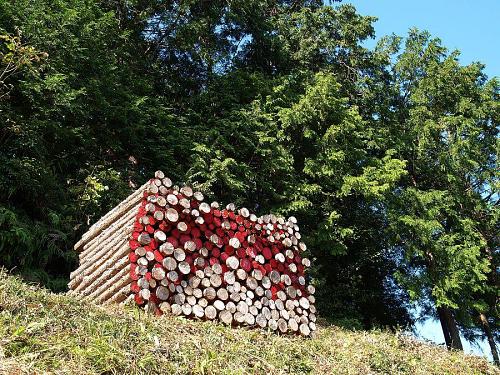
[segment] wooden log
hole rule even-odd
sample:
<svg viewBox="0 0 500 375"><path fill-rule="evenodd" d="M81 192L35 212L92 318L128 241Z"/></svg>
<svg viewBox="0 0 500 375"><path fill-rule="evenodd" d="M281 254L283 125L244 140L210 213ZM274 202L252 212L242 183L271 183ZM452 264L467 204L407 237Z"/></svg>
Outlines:
<svg viewBox="0 0 500 375"><path fill-rule="evenodd" d="M203 290L203 296L209 301L211 301L215 299L217 294L216 295L216 290L212 287L208 287Z"/></svg>
<svg viewBox="0 0 500 375"><path fill-rule="evenodd" d="M251 290L255 290L256 289L258 285L258 281L254 278L253 277L249 277L246 279L246 283L247 287L251 289Z"/></svg>
<svg viewBox="0 0 500 375"><path fill-rule="evenodd" d="M248 313L244 315L244 322L248 325L253 326L255 323L255 318L252 314Z"/></svg>
<svg viewBox="0 0 500 375"><path fill-rule="evenodd" d="M149 245L151 242L151 236L146 232L142 232L139 236L137 240L141 245Z"/></svg>
<svg viewBox="0 0 500 375"><path fill-rule="evenodd" d="M262 309L262 313L264 316L267 322L268 321L270 320L272 316L271 314L271 310L266 306L265 305Z"/></svg>
<svg viewBox="0 0 500 375"><path fill-rule="evenodd" d="M163 267L167 270L170 271L174 271L177 267L177 260L171 257L165 257L162 262Z"/></svg>
<svg viewBox="0 0 500 375"><path fill-rule="evenodd" d="M238 311L243 314L247 314L248 312L248 305L247 303L243 301L239 301L237 304L237 311Z"/></svg>
<svg viewBox="0 0 500 375"><path fill-rule="evenodd" d="M87 299L92 300L97 296L114 285L116 282L126 275L129 275L131 267L128 263L126 257L118 267L112 267L109 271L104 273L102 278L97 279L96 282L80 292L82 295L87 296Z"/></svg>
<svg viewBox="0 0 500 375"><path fill-rule="evenodd" d="M247 290L246 293L247 298L248 298L253 301L255 300L255 295L253 291L251 290Z"/></svg>
<svg viewBox="0 0 500 375"><path fill-rule="evenodd" d="M230 238L229 242L229 246L230 246L236 249L240 247L240 241L235 237L231 238ZM230 225L229 228L225 228L228 229L230 229Z"/></svg>
<svg viewBox="0 0 500 375"><path fill-rule="evenodd" d="M237 311L233 314L233 318L236 322L241 323L243 323L245 320L245 314L242 313L238 311Z"/></svg>
<svg viewBox="0 0 500 375"><path fill-rule="evenodd" d="M184 243L184 250L191 252L195 251L196 249L196 243L193 241L189 240Z"/></svg>
<svg viewBox="0 0 500 375"><path fill-rule="evenodd" d="M159 299L163 301L169 300L168 299L170 295L169 289L163 286L159 286L156 290L155 293L158 298Z"/></svg>
<svg viewBox="0 0 500 375"><path fill-rule="evenodd" d="M278 318L277 324L279 331L283 333L286 333L288 329L288 325L286 320L282 318L280 318L279 320Z"/></svg>
<svg viewBox="0 0 500 375"><path fill-rule="evenodd" d="M277 310L281 310L285 309L285 307L283 301L279 299L274 300L275 306Z"/></svg>
<svg viewBox="0 0 500 375"><path fill-rule="evenodd" d="M112 254L108 253L104 260L107 266L91 283L97 282L100 284L119 271L125 267L129 264L129 260L125 255L120 258L114 259L113 257L117 254ZM99 266L94 263L87 264L86 263L85 267L77 277L73 277L69 284L74 290L82 282L85 276L89 277L94 267ZM87 287L83 285L78 289L81 290ZM115 260L111 263L110 259Z"/></svg>
<svg viewBox="0 0 500 375"><path fill-rule="evenodd" d="M307 298L303 297L302 296L299 300L299 302L300 306L304 309L309 309L310 305L309 300Z"/></svg>
<svg viewBox="0 0 500 375"><path fill-rule="evenodd" d="M172 312L170 303L167 302L163 302L158 305L160 306L158 306L161 311L166 314L170 314Z"/></svg>
<svg viewBox="0 0 500 375"><path fill-rule="evenodd" d="M279 314L278 310L274 309L271 309L271 318L276 321L280 318Z"/></svg>
<svg viewBox="0 0 500 375"><path fill-rule="evenodd" d="M204 274L204 277L208 278L214 274L213 271L213 270L210 266L206 266L203 270Z"/></svg>
<svg viewBox="0 0 500 375"><path fill-rule="evenodd" d="M83 245L88 242L100 233L112 223L124 212L129 210L142 200L143 193L149 185L148 181L113 209L110 211L89 228L89 230L82 236L81 240L76 243L74 247L75 251L79 252Z"/></svg>
<svg viewBox="0 0 500 375"><path fill-rule="evenodd" d="M177 223L177 229L182 232L186 232L188 228L187 224L186 223L181 221Z"/></svg>
<svg viewBox="0 0 500 375"><path fill-rule="evenodd" d="M202 202L204 203L200 203L199 208L200 212L206 214L210 213L211 209L210 205L206 204L208 203Z"/></svg>
<svg viewBox="0 0 500 375"><path fill-rule="evenodd" d="M205 314L204 308L199 305L200 304L196 304L192 306L192 312L195 317L199 318L203 318Z"/></svg>
<svg viewBox="0 0 500 375"><path fill-rule="evenodd" d="M166 177L162 178L162 185L166 187L167 188L173 187L172 186L172 182L170 178Z"/></svg>
<svg viewBox="0 0 500 375"><path fill-rule="evenodd" d="M241 284L237 281L235 281L233 285L233 291L239 293L241 290Z"/></svg>
<svg viewBox="0 0 500 375"><path fill-rule="evenodd" d="M227 289L223 288L219 288L218 290L217 288L217 298L218 298L222 301L227 301L229 297L229 293L228 293Z"/></svg>
<svg viewBox="0 0 500 375"><path fill-rule="evenodd" d="M270 278L268 276L264 276L261 281L262 286L266 289L270 289L272 284Z"/></svg>
<svg viewBox="0 0 500 375"><path fill-rule="evenodd" d="M231 256L226 259L226 265L231 269L235 270L238 268L239 264L239 260L235 256Z"/></svg>
<svg viewBox="0 0 500 375"><path fill-rule="evenodd" d="M174 304L171 305L171 308L172 314L177 316L182 314L182 307L179 305L174 303Z"/></svg>
<svg viewBox="0 0 500 375"><path fill-rule="evenodd" d="M139 295L142 299L146 301L150 299L151 295L151 292L148 287L147 289L141 289L139 293Z"/></svg>
<svg viewBox="0 0 500 375"><path fill-rule="evenodd" d="M120 244L127 243L126 239L129 235L125 234L123 235L118 235L107 242L102 244L100 248L95 249L92 253L88 254L87 257L80 257L80 265L78 269L71 273L70 278L74 279L83 274L88 274L88 269L96 266L96 263L101 263L115 255L116 246ZM124 228L121 233L124 233Z"/></svg>
<svg viewBox="0 0 500 375"><path fill-rule="evenodd" d="M275 256L275 258L278 262L283 263L284 263L286 259L285 260L285 255L282 253L277 253Z"/></svg>
<svg viewBox="0 0 500 375"><path fill-rule="evenodd" d="M191 288L195 289L196 288L200 285L201 279L199 277L195 276L191 276L189 279L188 284ZM194 290L193 293L194 295Z"/></svg>
<svg viewBox="0 0 500 375"><path fill-rule="evenodd" d="M179 205L184 208L190 208L190 200L183 197L184 198L180 198L178 202Z"/></svg>
<svg viewBox="0 0 500 375"><path fill-rule="evenodd" d="M207 277L203 277L205 278L201 279L201 284L203 288L207 288L210 287L210 279Z"/></svg>
<svg viewBox="0 0 500 375"><path fill-rule="evenodd" d="M277 293L277 296L280 301L284 302L287 298L286 294L283 290L279 290Z"/></svg>
<svg viewBox="0 0 500 375"><path fill-rule="evenodd" d="M230 326L233 320L233 315L230 311L226 310L223 310L219 312L219 320L224 323Z"/></svg>
<svg viewBox="0 0 500 375"><path fill-rule="evenodd" d="M183 286L182 284L186 282L185 281L184 279L181 283L181 285L182 286L185 294L190 296L193 295L193 288L186 283L186 286Z"/></svg>
<svg viewBox="0 0 500 375"><path fill-rule="evenodd" d="M281 310L280 311L280 316L284 319L288 321L290 318L290 316L287 310L285 309Z"/></svg>
<svg viewBox="0 0 500 375"><path fill-rule="evenodd" d="M208 305L204 310L204 314L207 319L212 320L216 318L217 314L217 310L214 306L210 305Z"/></svg>
<svg viewBox="0 0 500 375"><path fill-rule="evenodd" d="M212 287L216 288L220 287L222 283L222 279L220 275L213 273L210 277L210 283Z"/></svg>
<svg viewBox="0 0 500 375"><path fill-rule="evenodd" d="M123 214L123 216L118 218L105 229L91 240L87 242L81 247L79 256L81 261L87 257L90 254L94 252L96 248L101 248L103 244L109 242L110 238L118 237L120 233L124 228L131 229L134 223L140 204L138 204L129 211Z"/></svg>
<svg viewBox="0 0 500 375"><path fill-rule="evenodd" d="M269 289L265 289L264 292L265 297L269 299L273 298L272 297L272 291Z"/></svg>
<svg viewBox="0 0 500 375"><path fill-rule="evenodd" d="M289 275L285 274L282 274L281 277L281 282L288 286L290 286L292 283L292 281Z"/></svg>
<svg viewBox="0 0 500 375"><path fill-rule="evenodd" d="M230 285L234 284L236 279L235 276L234 272L228 271L226 272L225 272L223 277L225 282Z"/></svg>
<svg viewBox="0 0 500 375"><path fill-rule="evenodd" d="M222 275L223 270L221 265L217 263L216 263L212 265L212 269L214 273L218 275Z"/></svg>
<svg viewBox="0 0 500 375"><path fill-rule="evenodd" d="M189 263L185 262L186 261L181 261L178 265L179 270L182 274L186 275L190 273L191 269Z"/></svg>
<svg viewBox="0 0 500 375"><path fill-rule="evenodd" d="M294 319L290 319L288 322L288 326L292 332L297 332L299 328L298 324Z"/></svg>
<svg viewBox="0 0 500 375"><path fill-rule="evenodd" d="M308 324L302 323L299 327L300 333L305 336L309 336L311 332L309 327Z"/></svg>
<svg viewBox="0 0 500 375"><path fill-rule="evenodd" d="M265 328L267 326L267 322L268 322L266 318L263 314L257 314L256 319L255 317L256 324L262 328Z"/></svg>
<svg viewBox="0 0 500 375"><path fill-rule="evenodd" d="M223 301L216 299L215 301L214 299L213 305L217 310L221 311L225 309L225 305Z"/></svg>
<svg viewBox="0 0 500 375"><path fill-rule="evenodd" d="M274 319L269 319L268 322L268 327L272 330L274 331L278 329L277 321Z"/></svg>
<svg viewBox="0 0 500 375"><path fill-rule="evenodd" d="M173 208L168 208L165 213L165 216L167 220L173 223L175 223L178 221L179 217L178 211Z"/></svg>
<svg viewBox="0 0 500 375"><path fill-rule="evenodd" d="M186 255L183 249L179 248L177 248L174 250L174 254L173 254L175 259L180 262L185 260L186 259Z"/></svg>
<svg viewBox="0 0 500 375"><path fill-rule="evenodd" d="M172 206L176 206L178 203L178 199L176 195L172 194L168 194L166 198L167 202Z"/></svg>
<svg viewBox="0 0 500 375"><path fill-rule="evenodd" d="M161 245L160 245L159 249L162 254L168 256L173 254L175 249L172 243L171 243L167 241Z"/></svg>
<svg viewBox="0 0 500 375"><path fill-rule="evenodd" d="M192 197L193 195L193 191L191 187L189 186L184 186L180 189L180 193L186 196L187 197Z"/></svg>
<svg viewBox="0 0 500 375"><path fill-rule="evenodd" d="M194 288L193 291L193 296L194 296L199 299L203 296L203 291L199 288Z"/></svg>
<svg viewBox="0 0 500 375"><path fill-rule="evenodd" d="M174 295L174 302L177 304L182 306L186 301L186 297L185 295L181 293L178 293Z"/></svg>
<svg viewBox="0 0 500 375"><path fill-rule="evenodd" d="M259 269L254 269L252 272L252 277L259 281L261 281L263 277L262 271Z"/></svg>
<svg viewBox="0 0 500 375"><path fill-rule="evenodd" d="M187 316L191 315L192 311L192 306L187 303L184 303L181 307L181 308L183 315Z"/></svg>
<svg viewBox="0 0 500 375"><path fill-rule="evenodd" d="M131 282L131 280L128 274L126 275L125 275L119 280L101 294L97 296L96 295L95 302L100 303L102 303L113 297L113 295L127 286L129 286Z"/></svg>
<svg viewBox="0 0 500 375"><path fill-rule="evenodd" d="M280 281L280 275L278 271L274 270L272 270L269 274L269 278L273 284L278 284Z"/></svg>
<svg viewBox="0 0 500 375"><path fill-rule="evenodd" d="M259 312L256 306L252 305L253 306L249 306L249 313L254 316L254 317L258 315Z"/></svg>
<svg viewBox="0 0 500 375"><path fill-rule="evenodd" d="M127 256L129 250L128 245L128 241L124 240L123 242L118 244L116 250L113 247L113 254L110 258L97 261L84 270L82 274L69 282L68 286L77 292L84 289L103 273L120 259Z"/></svg>
<svg viewBox="0 0 500 375"><path fill-rule="evenodd" d="M247 278L247 274L245 270L240 268L239 267L236 271L236 276L238 279L243 281L244 280Z"/></svg>
<svg viewBox="0 0 500 375"><path fill-rule="evenodd" d="M130 288L130 284L126 285L115 293L112 297L105 302L105 304L118 303L122 302L123 301L128 297L130 296L131 292Z"/></svg>
<svg viewBox="0 0 500 375"><path fill-rule="evenodd" d="M241 298L239 292L234 291L232 292L231 293L229 297L230 299L231 300L235 302L239 302Z"/></svg>
<svg viewBox="0 0 500 375"><path fill-rule="evenodd" d="M159 230L157 230L156 232L155 230L154 237L155 239L160 242L165 242L167 237L165 233L163 231Z"/></svg>

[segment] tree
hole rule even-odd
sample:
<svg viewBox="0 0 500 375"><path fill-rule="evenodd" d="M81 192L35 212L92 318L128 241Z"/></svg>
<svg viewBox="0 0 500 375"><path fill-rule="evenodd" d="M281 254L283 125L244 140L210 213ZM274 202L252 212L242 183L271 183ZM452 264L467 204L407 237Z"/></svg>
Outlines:
<svg viewBox="0 0 500 375"><path fill-rule="evenodd" d="M390 230L393 235L394 244L404 252L403 263L398 278L406 287L413 298L436 306L448 347L462 349L456 321L467 307L477 311L484 311L485 307L482 297L490 288L487 281L490 275L495 273L488 250L495 247L492 222L497 210L496 203L491 200L498 182L496 168L498 137L498 82L487 81L479 64L460 67L457 52L448 54L436 39L430 39L429 34L412 31L406 42L406 49L399 57L393 68L394 81L400 94L394 120L395 133L401 142L397 149L401 158L407 161L407 177L401 187L396 191L389 205Z"/></svg>

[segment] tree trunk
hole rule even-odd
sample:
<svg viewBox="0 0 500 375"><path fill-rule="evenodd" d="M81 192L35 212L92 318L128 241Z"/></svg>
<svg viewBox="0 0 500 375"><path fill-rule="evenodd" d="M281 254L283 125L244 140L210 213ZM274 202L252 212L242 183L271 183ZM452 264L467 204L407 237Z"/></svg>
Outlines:
<svg viewBox="0 0 500 375"><path fill-rule="evenodd" d="M494 362L496 365L500 365L499 355L496 346L486 315L483 313L479 313L479 317L482 325L483 330L488 340L488 342L490 346L492 355Z"/></svg>
<svg viewBox="0 0 500 375"><path fill-rule="evenodd" d="M448 349L454 349L463 350L463 348L458 328L455 321L452 310L446 307L438 307L437 309L440 320Z"/></svg>
<svg viewBox="0 0 500 375"><path fill-rule="evenodd" d="M451 339L449 331L444 313L441 307L438 307L437 310L442 329L443 333L443 334L447 348L451 348Z"/></svg>

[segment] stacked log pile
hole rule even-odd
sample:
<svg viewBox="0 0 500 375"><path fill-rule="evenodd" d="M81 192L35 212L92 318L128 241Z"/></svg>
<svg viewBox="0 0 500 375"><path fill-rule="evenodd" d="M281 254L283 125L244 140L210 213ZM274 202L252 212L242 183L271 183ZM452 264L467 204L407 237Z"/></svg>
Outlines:
<svg viewBox="0 0 500 375"><path fill-rule="evenodd" d="M131 294L130 289L131 280L129 275L131 265L128 257L130 250L128 240L132 232L138 211L144 199L144 193L151 183L147 182L92 226L89 229L75 245L74 249L79 253L79 266L70 276L69 288L70 292L84 298L98 303L121 302Z"/></svg>
<svg viewBox="0 0 500 375"><path fill-rule="evenodd" d="M217 320L230 325L256 326L282 332L293 332L308 336L316 329L314 287L307 284L305 271L311 262L300 254L306 250L295 217L285 219L272 214L258 217L245 208L237 209L233 203L222 208L217 202L206 203L202 194L188 186L178 187L160 171L156 171L154 178L93 226L74 247L80 251L80 266L71 276L70 288L86 298L102 303L127 301L133 298L138 305L155 314L167 313L201 319Z"/></svg>

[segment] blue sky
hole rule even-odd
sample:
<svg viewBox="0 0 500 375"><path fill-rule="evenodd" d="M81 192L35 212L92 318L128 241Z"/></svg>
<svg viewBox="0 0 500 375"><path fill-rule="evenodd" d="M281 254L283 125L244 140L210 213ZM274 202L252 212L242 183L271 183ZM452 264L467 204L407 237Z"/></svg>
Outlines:
<svg viewBox="0 0 500 375"><path fill-rule="evenodd" d="M379 17L375 27L377 39L385 35L393 33L404 36L410 27L416 27L422 30L428 30L431 34L440 38L445 46L451 50L457 49L462 52L461 61L464 65L477 60L487 65L485 71L489 77L495 76L500 77L500 0L430 0L408 1L386 0L343 0L344 4L349 3L354 5L360 14ZM369 41L368 46L374 45L374 41Z"/></svg>
<svg viewBox="0 0 500 375"><path fill-rule="evenodd" d="M432 35L440 38L444 46L451 50L457 49L461 51L460 62L464 64L478 61L486 65L484 72L490 77L500 77L500 0L421 0L417 1L377 0L343 0L344 4L349 3L354 5L360 14L375 16L379 19L375 24L376 39L367 41L366 45L371 48L380 37L394 33L402 36L406 35L408 30L413 27L429 31ZM443 343L444 339L439 322L431 320L427 320L417 326L417 334L422 338L438 343ZM463 340L465 351L487 356L491 359L488 344L484 342L477 347Z"/></svg>

